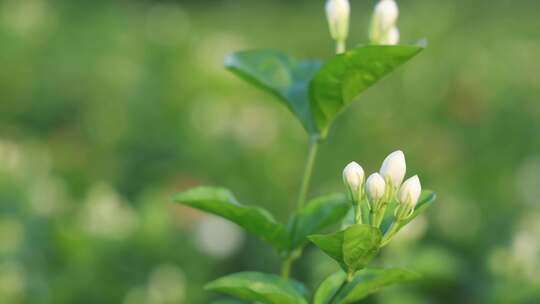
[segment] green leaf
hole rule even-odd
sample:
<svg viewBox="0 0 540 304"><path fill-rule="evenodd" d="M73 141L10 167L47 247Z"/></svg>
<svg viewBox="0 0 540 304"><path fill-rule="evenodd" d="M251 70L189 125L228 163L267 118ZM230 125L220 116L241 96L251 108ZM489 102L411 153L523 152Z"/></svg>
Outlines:
<svg viewBox="0 0 540 304"><path fill-rule="evenodd" d="M276 50L262 49L264 50L251 50L233 53L225 58L225 67L249 82L279 98L300 121L309 134L318 134L311 112L309 96L309 83L322 64L318 61L310 60L298 60Z"/></svg>
<svg viewBox="0 0 540 304"><path fill-rule="evenodd" d="M300 283L293 280L285 280L278 276L274 275L255 272L242 272L223 277L206 285L204 289L225 293L247 301L257 301L266 304L307 304L306 296L307 292L304 286Z"/></svg>
<svg viewBox="0 0 540 304"><path fill-rule="evenodd" d="M416 280L420 277L417 273L403 269L396 268L392 269L365 269L360 271L356 274L351 282L347 284L343 290L339 294L337 303L344 304L355 303L371 294L380 290L381 288L400 283L410 282Z"/></svg>
<svg viewBox="0 0 540 304"><path fill-rule="evenodd" d="M393 46L370 45L353 49L343 54L336 56L323 65L312 81L310 86L311 108L317 129L324 137L332 123L339 113L361 93L382 78L419 53L424 47L399 45Z"/></svg>
<svg viewBox="0 0 540 304"><path fill-rule="evenodd" d="M382 237L381 238L380 230L369 225L354 225L345 230L343 246L344 258L345 264L349 267L349 271L356 271L364 268L378 252Z"/></svg>
<svg viewBox="0 0 540 304"><path fill-rule="evenodd" d="M341 221L351 207L350 203L345 194L332 194L325 196L316 198L312 200L293 217L289 223L289 228L291 236L291 249L294 249L304 245L307 241L307 236L319 232L325 228L337 223Z"/></svg>
<svg viewBox="0 0 540 304"><path fill-rule="evenodd" d="M308 236L308 239L316 245L321 250L333 259L338 262L343 269L347 271L347 266L345 265L343 255L343 251L344 231L339 231L334 233L328 234L314 235Z"/></svg>
<svg viewBox="0 0 540 304"><path fill-rule="evenodd" d="M414 211L412 215L403 222L401 224L398 230L400 229L410 222L419 215L426 211L436 200L436 195L434 191L428 190L423 190L419 198L418 202ZM394 211L397 206L397 202L388 207L388 209L383 222L381 226L382 231L386 232L389 228L394 219Z"/></svg>
<svg viewBox="0 0 540 304"><path fill-rule="evenodd" d="M216 300L218 301L214 301L210 304L247 304L247 302L240 301L236 300Z"/></svg>
<svg viewBox="0 0 540 304"><path fill-rule="evenodd" d="M201 210L223 217L237 224L253 234L268 242L277 248L283 250L287 249L289 242L288 234L285 227L281 224L277 223L271 214L264 209L256 207L251 207L240 205L229 190L223 188L199 187L177 194L174 200L179 203Z"/></svg>
<svg viewBox="0 0 540 304"><path fill-rule="evenodd" d="M354 272L365 267L378 252L382 238L379 229L366 224L357 224L348 227L344 230L335 233L323 235L313 235L308 238L324 252L339 263L347 272Z"/></svg>
<svg viewBox="0 0 540 304"><path fill-rule="evenodd" d="M342 270L331 275L324 280L318 288L315 294L314 299L314 304L331 304L330 302L334 296L339 290L346 278L346 274Z"/></svg>

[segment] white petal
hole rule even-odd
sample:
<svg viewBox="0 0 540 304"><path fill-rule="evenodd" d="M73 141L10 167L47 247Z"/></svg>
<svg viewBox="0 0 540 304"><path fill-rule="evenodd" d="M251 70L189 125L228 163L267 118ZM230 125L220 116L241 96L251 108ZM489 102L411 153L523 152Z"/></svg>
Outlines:
<svg viewBox="0 0 540 304"><path fill-rule="evenodd" d="M388 181L390 181L391 185L396 188L400 186L404 178L406 171L406 166L405 157L402 151L398 149L398 151L393 152L385 158L382 165L380 170L380 174Z"/></svg>
<svg viewBox="0 0 540 304"><path fill-rule="evenodd" d="M356 162L352 162L347 165L343 171L343 178L345 183L349 185L353 191L357 191L363 182L364 176L364 171L362 167L357 163Z"/></svg>
<svg viewBox="0 0 540 304"><path fill-rule="evenodd" d="M367 195L371 201L375 201L380 199L384 196L385 190L385 183L384 179L380 174L376 173L374 173L369 176L366 181L366 187L365 185Z"/></svg>
<svg viewBox="0 0 540 304"><path fill-rule="evenodd" d="M421 193L421 184L419 179L417 175L415 175L404 182L400 189L398 193L398 198L399 202L411 205L414 209L417 203Z"/></svg>

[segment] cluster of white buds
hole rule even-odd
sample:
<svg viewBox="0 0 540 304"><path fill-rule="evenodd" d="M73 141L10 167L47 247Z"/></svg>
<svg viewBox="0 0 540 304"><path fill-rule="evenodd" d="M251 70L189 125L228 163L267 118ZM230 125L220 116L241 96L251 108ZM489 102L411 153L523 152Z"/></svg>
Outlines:
<svg viewBox="0 0 540 304"><path fill-rule="evenodd" d="M370 30L370 39L373 44L394 45L399 43L400 34L396 24L399 16L399 9L395 1L396 0L380 0L375 7Z"/></svg>
<svg viewBox="0 0 540 304"><path fill-rule="evenodd" d="M337 52L341 53L345 51L345 44L348 36L349 30L350 5L348 0L327 0L325 8L329 27L332 38L336 41L337 47Z"/></svg>
<svg viewBox="0 0 540 304"><path fill-rule="evenodd" d="M343 172L343 176L344 182L350 193L354 204L357 208L355 209L357 222L363 218L358 215L362 210L360 204L365 201L370 212L371 216L370 221L375 227L379 227L384 217L387 205L396 199L398 205L395 212L396 221L402 221L411 215L415 208L421 193L421 186L419 178L416 175L403 182L406 172L406 163L404 153L398 150L392 153L385 158L379 172L371 174L364 183L364 171L358 163L352 162L346 166ZM368 200L363 200L365 194Z"/></svg>

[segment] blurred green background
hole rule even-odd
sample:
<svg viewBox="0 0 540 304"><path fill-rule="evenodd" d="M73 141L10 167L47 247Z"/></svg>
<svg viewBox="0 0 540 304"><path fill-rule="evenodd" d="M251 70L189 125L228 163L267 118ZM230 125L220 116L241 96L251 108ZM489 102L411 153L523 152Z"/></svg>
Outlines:
<svg viewBox="0 0 540 304"><path fill-rule="evenodd" d="M329 58L333 49L322 10L324 1L200 1L146 1L0 0L0 302L10 304L116 303L131 304L207 303L220 296L203 291L204 283L227 273L244 270L277 271L280 262L269 247L229 224L170 202L174 192L202 184L230 187L242 203L264 206L285 221L294 204L303 166L307 139L300 125L279 103L223 70L221 61L228 52L248 48L275 47L300 57ZM377 170L383 158L394 149L405 150L410 174L419 173L425 187L438 191L438 203L385 250L376 262L381 265L406 266L423 274L421 282L381 292L364 303L540 303L540 76L539 1L402 0L399 25L404 43L427 37L430 48L363 95L336 123L327 141L322 145L310 195L342 190L341 171L345 164L354 159L370 172ZM311 290L337 266L312 247L294 269L294 277L307 281ZM351 44L365 42L373 1L353 0Z"/></svg>

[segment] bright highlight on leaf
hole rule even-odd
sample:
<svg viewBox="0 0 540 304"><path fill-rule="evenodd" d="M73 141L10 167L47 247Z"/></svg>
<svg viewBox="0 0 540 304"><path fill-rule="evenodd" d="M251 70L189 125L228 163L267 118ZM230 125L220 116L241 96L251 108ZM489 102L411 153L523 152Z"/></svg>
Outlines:
<svg viewBox="0 0 540 304"><path fill-rule="evenodd" d="M223 217L237 224L253 234L268 242L280 250L285 250L288 246L288 235L284 226L276 222L272 215L264 209L257 207L251 207L240 205L229 190L221 188L198 187L176 195L175 201L182 204L201 210Z"/></svg>
<svg viewBox="0 0 540 304"><path fill-rule="evenodd" d="M285 280L278 276L269 274L254 272L243 272L226 276L207 284L205 288L208 290L220 292L234 296L247 301L256 301L265 304L307 304L306 296L307 292L304 286L300 283L293 280Z"/></svg>
<svg viewBox="0 0 540 304"><path fill-rule="evenodd" d="M351 282L346 282L346 274L342 272L335 273L322 282L315 294L314 300L313 304L331 304L331 300L334 299L334 303L343 304L356 303L371 294L378 291L382 288L401 283L411 282L420 278L417 273L403 269L395 268L389 269L365 269L360 271L352 278ZM340 287L345 281L346 284L340 291Z"/></svg>

